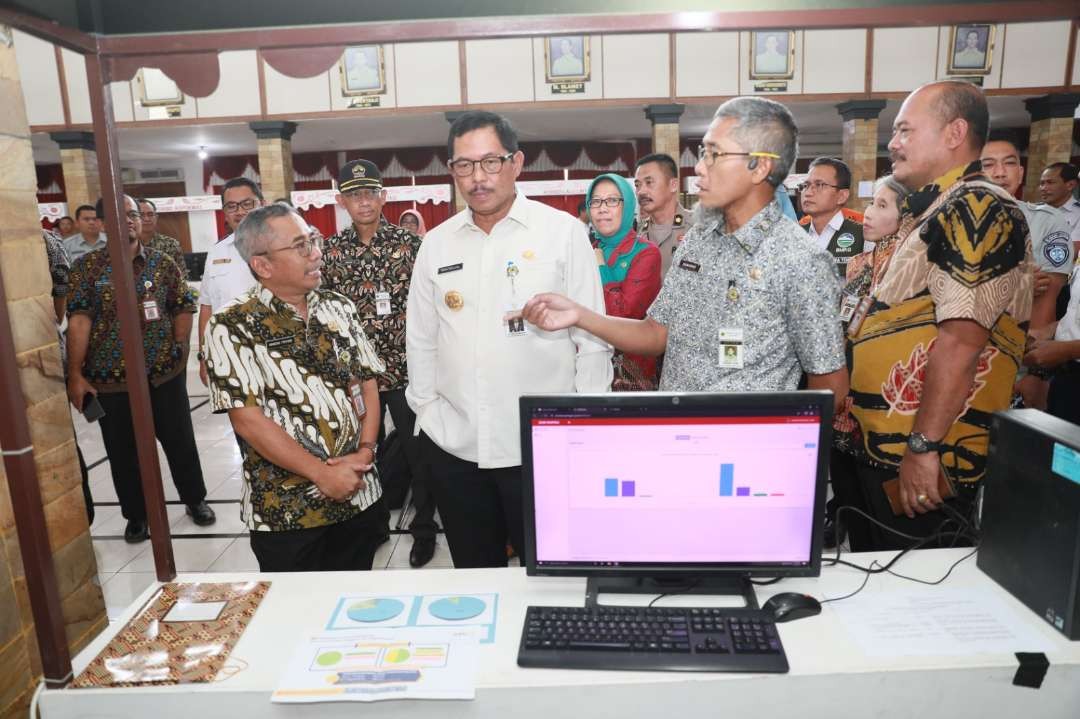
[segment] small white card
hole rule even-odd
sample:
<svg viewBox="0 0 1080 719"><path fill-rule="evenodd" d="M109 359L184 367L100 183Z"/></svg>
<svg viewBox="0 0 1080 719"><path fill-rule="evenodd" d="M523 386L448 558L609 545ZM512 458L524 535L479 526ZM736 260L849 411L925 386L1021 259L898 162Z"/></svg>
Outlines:
<svg viewBox="0 0 1080 719"><path fill-rule="evenodd" d="M389 315L391 312L391 298L389 293L384 291L375 292L376 308L377 315L382 316Z"/></svg>
<svg viewBox="0 0 1080 719"><path fill-rule="evenodd" d="M743 350L743 330L739 328L719 328L719 354L718 361L719 367L729 369L742 369L744 365Z"/></svg>
<svg viewBox="0 0 1080 719"><path fill-rule="evenodd" d="M841 301L840 316L841 321L846 323L850 322L859 303L859 297L854 294L844 294Z"/></svg>
<svg viewBox="0 0 1080 719"><path fill-rule="evenodd" d="M182 600L176 602L162 620L166 622L201 622L217 620L228 601L202 602L187 602Z"/></svg>
<svg viewBox="0 0 1080 719"><path fill-rule="evenodd" d="M520 312L515 313L507 313L503 319L504 330L507 337L525 337L528 333L527 328L527 324Z"/></svg>

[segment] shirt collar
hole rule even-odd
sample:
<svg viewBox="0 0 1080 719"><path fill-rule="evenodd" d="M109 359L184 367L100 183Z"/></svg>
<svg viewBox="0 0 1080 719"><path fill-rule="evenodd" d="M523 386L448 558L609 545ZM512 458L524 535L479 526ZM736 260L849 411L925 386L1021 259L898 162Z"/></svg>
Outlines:
<svg viewBox="0 0 1080 719"><path fill-rule="evenodd" d="M904 201L901 214L910 214L916 216L922 215L940 195L960 182L978 179L982 174L981 162L977 160L971 163L954 167L931 182L912 193Z"/></svg>
<svg viewBox="0 0 1080 719"><path fill-rule="evenodd" d="M778 203L774 198L746 223L729 236L739 243L746 252L752 254L771 231L782 216L782 211ZM724 222L721 218L715 225L715 231L722 236L727 235L724 226Z"/></svg>
<svg viewBox="0 0 1080 719"><path fill-rule="evenodd" d="M298 314L292 306L279 298L268 288L259 281L257 295L259 302L273 312L278 313L288 313L300 319ZM311 317L319 303L320 296L317 291L313 290L307 294L306 299L308 310L308 316Z"/></svg>
<svg viewBox="0 0 1080 719"><path fill-rule="evenodd" d="M500 222L510 219L520 224L523 228L528 229L529 225L529 209L527 204L528 200L525 196L519 189L515 188L516 195L508 213ZM465 224L474 228L479 229L474 221L472 209L468 208L465 214Z"/></svg>

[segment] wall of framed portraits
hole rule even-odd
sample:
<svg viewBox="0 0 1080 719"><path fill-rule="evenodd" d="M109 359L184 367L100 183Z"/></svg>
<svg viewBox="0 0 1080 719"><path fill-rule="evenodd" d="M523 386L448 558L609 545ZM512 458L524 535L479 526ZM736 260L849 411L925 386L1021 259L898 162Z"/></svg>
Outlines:
<svg viewBox="0 0 1080 719"><path fill-rule="evenodd" d="M935 79L965 76L990 91L1019 92L1032 87L1043 93L1065 88L1070 45L1075 53L1071 82L1080 85L1080 42L1070 43L1073 26L1069 19L1026 23L974 23L946 26L655 33L562 35L456 41L387 43L348 47L330 69L306 78L284 74L251 50L219 52L220 82L207 98L184 97L160 71L144 69L129 82L111 83L116 121L123 123L227 118L237 120L314 116L403 108L448 111L468 106L613 101L675 102L749 94L815 98L901 93ZM15 42L31 127L36 131L85 126L91 119L83 57L16 31ZM67 116L60 95L67 95Z"/></svg>

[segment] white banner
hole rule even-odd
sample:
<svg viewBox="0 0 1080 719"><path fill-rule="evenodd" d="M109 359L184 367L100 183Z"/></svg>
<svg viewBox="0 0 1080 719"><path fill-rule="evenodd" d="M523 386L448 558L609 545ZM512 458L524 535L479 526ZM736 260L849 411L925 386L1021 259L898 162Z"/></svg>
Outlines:
<svg viewBox="0 0 1080 719"><path fill-rule="evenodd" d="M67 215L67 203L38 203L39 219L46 219L53 223L57 222L60 218Z"/></svg>
<svg viewBox="0 0 1080 719"><path fill-rule="evenodd" d="M539 196L556 196L585 195L592 180L554 180L552 181L525 181L516 183L518 189L525 195L530 197Z"/></svg>
<svg viewBox="0 0 1080 719"><path fill-rule="evenodd" d="M385 187L388 202L415 202L421 204L429 202L436 204L450 203L450 185L446 184L439 185L416 185ZM291 193L291 199L294 206L299 209L320 208L336 203L337 189L321 189L308 191L295 191Z"/></svg>
<svg viewBox="0 0 1080 719"><path fill-rule="evenodd" d="M221 197L217 195L205 195L201 196L168 197L162 198L150 198L155 205L159 214L178 212L188 212L211 211L222 209Z"/></svg>
<svg viewBox="0 0 1080 719"><path fill-rule="evenodd" d="M798 185L804 181L808 175L805 173L792 173L784 180L784 184L791 195L797 190ZM695 175L685 177L685 192L691 195L695 195L699 194L698 177Z"/></svg>

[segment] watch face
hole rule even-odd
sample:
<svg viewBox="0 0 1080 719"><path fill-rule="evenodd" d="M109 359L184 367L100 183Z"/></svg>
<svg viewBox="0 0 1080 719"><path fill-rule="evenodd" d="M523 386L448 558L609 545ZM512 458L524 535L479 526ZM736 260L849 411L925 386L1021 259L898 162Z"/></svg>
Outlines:
<svg viewBox="0 0 1080 719"><path fill-rule="evenodd" d="M916 452L926 452L927 444L925 437L917 433L912 433L909 437L908 444L911 449Z"/></svg>

